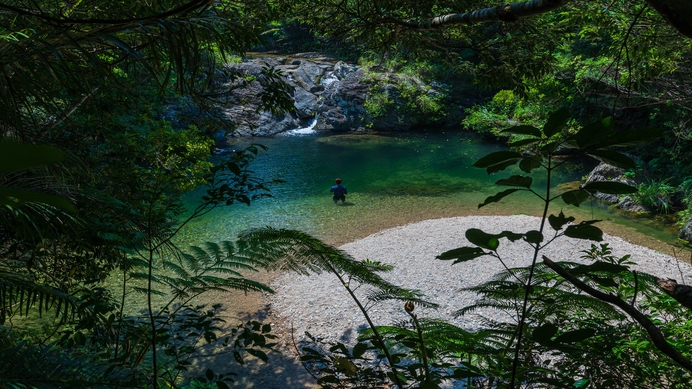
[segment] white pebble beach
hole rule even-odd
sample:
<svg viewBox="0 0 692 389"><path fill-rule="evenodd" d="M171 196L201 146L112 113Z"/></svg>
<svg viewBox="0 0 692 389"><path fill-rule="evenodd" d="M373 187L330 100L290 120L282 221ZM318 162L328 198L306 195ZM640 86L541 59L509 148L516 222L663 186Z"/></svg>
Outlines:
<svg viewBox="0 0 692 389"><path fill-rule="evenodd" d="M471 245L465 238L465 230L476 227L488 233L498 233L502 231L524 232L539 229L541 219L530 216L518 215L513 216L470 216L428 220L388 229L339 247L357 260L369 259L394 266L394 270L383 274L384 278L399 286L424 292L428 300L440 304L438 309L415 309L418 316L441 318L470 330L482 327L485 316L508 321L509 317L498 317L501 313L488 310L479 310L461 317L454 317L454 312L475 302L476 295L459 289L474 286L489 280L505 268L497 259L487 256L454 265L449 261L437 260L436 256L448 250ZM289 273L281 276L271 285L277 293L270 298L273 313L292 325L297 339L301 339L306 331L327 341L353 342L356 329L365 327L366 323L353 301L334 275L328 273L306 276ZM621 238L604 234L603 243L560 237L540 252L555 261L580 261L581 251L589 248L591 244L609 243L616 258L630 253L631 260L637 263L632 269L652 274L660 278L671 278L687 283L692 270L690 265L648 248L631 244ZM528 266L532 260L533 250L528 243L521 241L511 242L502 238L498 251L508 267ZM369 312L376 325L389 325L408 318L403 308L403 302L389 301L376 304ZM545 236L549 239L553 231L547 223ZM366 291L359 289L359 295L364 296Z"/></svg>

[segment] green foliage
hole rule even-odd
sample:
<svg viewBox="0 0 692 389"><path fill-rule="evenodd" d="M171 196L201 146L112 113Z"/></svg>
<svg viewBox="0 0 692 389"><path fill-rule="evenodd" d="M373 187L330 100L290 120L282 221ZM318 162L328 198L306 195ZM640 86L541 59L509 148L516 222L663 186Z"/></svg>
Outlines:
<svg viewBox="0 0 692 389"><path fill-rule="evenodd" d="M675 192L675 188L667 184L667 180L658 182L650 181L647 183L643 183L638 186L638 190L635 196L638 202L653 211L666 214L671 213L673 206L673 202L672 198Z"/></svg>
<svg viewBox="0 0 692 389"><path fill-rule="evenodd" d="M368 93L367 98L363 105L367 113L372 119L384 116L391 108L394 103L386 89L376 85L376 86L371 87Z"/></svg>

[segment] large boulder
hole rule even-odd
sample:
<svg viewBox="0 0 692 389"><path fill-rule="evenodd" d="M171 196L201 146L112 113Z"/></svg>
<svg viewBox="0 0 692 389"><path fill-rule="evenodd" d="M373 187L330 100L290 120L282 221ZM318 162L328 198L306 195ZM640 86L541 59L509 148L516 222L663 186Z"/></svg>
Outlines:
<svg viewBox="0 0 692 389"><path fill-rule="evenodd" d="M692 243L692 219L690 219L680 231L678 237L688 242Z"/></svg>
<svg viewBox="0 0 692 389"><path fill-rule="evenodd" d="M637 184L633 180L625 176L625 171L621 168L602 162L594 168L585 181L585 184L596 182L617 182L629 185L634 186ZM619 196L614 194L607 194L598 192L593 196L603 201L613 204L618 203Z"/></svg>
<svg viewBox="0 0 692 389"><path fill-rule="evenodd" d="M626 196L619 200L616 206L620 210L633 213L646 213L650 212L650 210L629 196Z"/></svg>

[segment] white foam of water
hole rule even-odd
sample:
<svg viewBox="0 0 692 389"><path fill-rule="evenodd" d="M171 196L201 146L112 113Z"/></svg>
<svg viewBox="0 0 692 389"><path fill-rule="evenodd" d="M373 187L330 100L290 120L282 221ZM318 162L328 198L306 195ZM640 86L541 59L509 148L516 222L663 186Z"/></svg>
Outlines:
<svg viewBox="0 0 692 389"><path fill-rule="evenodd" d="M314 128L317 122L318 115L316 115L311 121L308 126L299 128L282 133L281 135L291 136L296 135L305 135L314 134L317 132Z"/></svg>
<svg viewBox="0 0 692 389"><path fill-rule="evenodd" d="M325 76L323 76L320 83L326 88L327 87L334 82L339 81L338 77L332 72L328 72Z"/></svg>

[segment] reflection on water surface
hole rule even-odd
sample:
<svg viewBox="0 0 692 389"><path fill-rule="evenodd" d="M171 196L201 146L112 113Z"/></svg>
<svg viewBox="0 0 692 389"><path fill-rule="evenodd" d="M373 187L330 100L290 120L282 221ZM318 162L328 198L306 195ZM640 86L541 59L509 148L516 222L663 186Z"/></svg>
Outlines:
<svg viewBox="0 0 692 389"><path fill-rule="evenodd" d="M253 162L253 171L267 179L280 179L287 182L272 187L273 198L261 199L249 207L240 204L217 210L192 223L183 231L181 244L231 240L243 229L266 226L303 230L336 245L364 237L386 228L427 219L475 214L491 214L502 215L521 214L540 215L543 206L529 192L518 192L496 204L492 204L478 210L477 205L504 188L493 185L498 179L522 172L511 169L488 176L484 170L471 165L484 154L503 149L502 145L485 142L475 134L467 132L416 132L400 134L348 134L324 136L316 135L238 140L236 147L243 147L251 143L260 143L270 148ZM675 240L675 231L654 219L628 218L594 202L575 208L558 201L551 208L552 212L564 211L581 219L595 218L605 220L601 225L607 232L624 237L630 241L663 250L666 244ZM568 190L596 164L589 160L562 167L553 178L554 191ZM346 206L332 204L329 189L336 177L341 177L349 192ZM545 179L537 172L534 176L534 188L542 193ZM186 200L192 205L198 193L191 193Z"/></svg>

